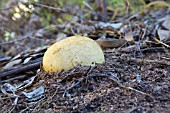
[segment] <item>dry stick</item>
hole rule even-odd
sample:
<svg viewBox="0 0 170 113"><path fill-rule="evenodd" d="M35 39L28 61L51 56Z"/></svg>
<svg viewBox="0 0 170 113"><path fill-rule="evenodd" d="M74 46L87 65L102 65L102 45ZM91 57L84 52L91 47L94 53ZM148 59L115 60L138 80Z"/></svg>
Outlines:
<svg viewBox="0 0 170 113"><path fill-rule="evenodd" d="M103 18L103 21L106 22L108 21L107 16L108 18L107 5L107 0L102 0L103 4L102 5L103 12L102 10L103 16L102 14Z"/></svg>
<svg viewBox="0 0 170 113"><path fill-rule="evenodd" d="M0 43L0 47L2 45L18 42L16 41L20 41L30 37L32 35L33 35L34 32L30 32L28 33L24 36L18 39L12 41Z"/></svg>
<svg viewBox="0 0 170 113"><path fill-rule="evenodd" d="M0 43L0 47L2 45L13 43L15 43L16 41L20 41L25 39L29 37L22 37L24 38L20 38L12 41Z"/></svg>
<svg viewBox="0 0 170 113"><path fill-rule="evenodd" d="M139 93L149 97L153 100L155 100L155 98L151 95L144 92L138 90L131 87L126 87L126 86L123 88L130 89L131 90Z"/></svg>
<svg viewBox="0 0 170 113"><path fill-rule="evenodd" d="M131 61L133 61L141 63L147 62L148 63L158 63L162 65L166 65L170 66L170 62L166 61L159 60L158 62L158 60L154 60L144 59L130 58L126 60Z"/></svg>
<svg viewBox="0 0 170 113"><path fill-rule="evenodd" d="M75 16L83 20L87 20L83 18L82 17L75 14L73 14L64 10L50 6L42 4L36 3L30 3L37 6L38 6L47 8L52 10L56 10L54 11L65 13L70 15ZM23 4L25 4L24 2Z"/></svg>
<svg viewBox="0 0 170 113"><path fill-rule="evenodd" d="M4 8L0 8L0 11L7 10L14 8L16 7L14 6L10 6L12 7Z"/></svg>
<svg viewBox="0 0 170 113"><path fill-rule="evenodd" d="M100 74L98 75L93 75L89 77L93 77L95 76L100 77L107 77L111 80L112 80L117 83L117 85L121 88L128 89L139 93L149 97L153 100L155 100L153 96L146 93L138 90L131 87L124 86L124 85L120 83L119 78L118 80L115 76L103 75L105 74Z"/></svg>
<svg viewBox="0 0 170 113"><path fill-rule="evenodd" d="M126 2L126 15L129 15L129 2L130 1L126 0L125 4Z"/></svg>
<svg viewBox="0 0 170 113"><path fill-rule="evenodd" d="M123 85L112 77L107 77L112 80L118 84L120 88L128 89L139 93L149 97L153 100L155 100L153 96L146 93L138 90L131 87L128 87Z"/></svg>
<svg viewBox="0 0 170 113"><path fill-rule="evenodd" d="M18 69L19 68L9 71L5 72L0 74L0 78L5 77L11 75L17 74L27 71L34 69L38 69L40 66L41 61L25 66L21 67Z"/></svg>
<svg viewBox="0 0 170 113"><path fill-rule="evenodd" d="M156 38L157 37L151 37L158 43L159 43L168 48L170 48L170 46L168 44L164 43Z"/></svg>
<svg viewBox="0 0 170 113"><path fill-rule="evenodd" d="M18 79L18 80L21 79L25 78L27 75L23 75L19 76L5 80L0 81L0 83L3 83L12 81Z"/></svg>
<svg viewBox="0 0 170 113"><path fill-rule="evenodd" d="M147 48L141 49L142 52L147 51L159 50L163 50L165 48L163 47L149 47L151 48Z"/></svg>

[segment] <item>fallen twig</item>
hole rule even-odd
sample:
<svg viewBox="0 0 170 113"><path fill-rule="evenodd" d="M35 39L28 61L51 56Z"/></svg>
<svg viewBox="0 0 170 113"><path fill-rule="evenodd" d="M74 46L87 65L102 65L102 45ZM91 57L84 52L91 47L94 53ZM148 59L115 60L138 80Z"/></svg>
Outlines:
<svg viewBox="0 0 170 113"><path fill-rule="evenodd" d="M10 6L12 7L4 8L0 8L0 11L7 10L17 7L15 6Z"/></svg>
<svg viewBox="0 0 170 113"><path fill-rule="evenodd" d="M124 88L129 89L133 91L137 92L149 97L153 100L155 100L155 98L153 96L146 93L138 90L131 87L128 87L124 86Z"/></svg>
<svg viewBox="0 0 170 113"><path fill-rule="evenodd" d="M170 48L170 46L164 43L157 39L158 38L153 37L154 40L158 43L159 43L168 48Z"/></svg>
<svg viewBox="0 0 170 113"><path fill-rule="evenodd" d="M119 85L120 88L128 89L142 94L149 97L153 100L155 100L154 97L144 92L138 90L131 87L123 86L125 85L121 84L119 80L115 79L115 77L111 76L108 78L112 80L115 82Z"/></svg>
<svg viewBox="0 0 170 113"><path fill-rule="evenodd" d="M38 3L34 3L36 2L30 4L32 4L38 6L47 8L55 11L65 13L79 18L83 20L87 20L84 18L82 18L82 17L67 11L57 8L50 6ZM25 4L27 3L22 3Z"/></svg>
<svg viewBox="0 0 170 113"><path fill-rule="evenodd" d="M28 65L21 67L18 69L18 68L13 70L2 73L0 73L0 78L5 77L11 75L15 75L26 71L34 69L38 69L40 66L41 61Z"/></svg>
<svg viewBox="0 0 170 113"><path fill-rule="evenodd" d="M22 75L20 76L19 76L5 80L0 81L0 83L3 83L12 81L18 79L22 79L26 77L26 75Z"/></svg>
<svg viewBox="0 0 170 113"><path fill-rule="evenodd" d="M141 63L147 62L150 63L158 63L163 65L167 65L170 66L170 62L164 61L158 60L160 61L156 60L152 60L146 59L132 58L128 58L127 60L129 61L133 61Z"/></svg>

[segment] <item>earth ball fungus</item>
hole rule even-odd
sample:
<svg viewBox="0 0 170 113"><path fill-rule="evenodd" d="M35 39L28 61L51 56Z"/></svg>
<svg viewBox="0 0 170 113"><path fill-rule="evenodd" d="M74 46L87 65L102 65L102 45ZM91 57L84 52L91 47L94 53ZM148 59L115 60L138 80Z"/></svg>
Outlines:
<svg viewBox="0 0 170 113"><path fill-rule="evenodd" d="M90 66L95 66L95 63L102 63L106 60L104 58L104 54L101 48L98 44L98 43L91 39L87 37L81 36L71 36L73 37L69 37L58 42L57 42L48 48L44 55L43 60L43 67L46 72L55 72L63 70L67 70L79 64L79 65Z"/></svg>

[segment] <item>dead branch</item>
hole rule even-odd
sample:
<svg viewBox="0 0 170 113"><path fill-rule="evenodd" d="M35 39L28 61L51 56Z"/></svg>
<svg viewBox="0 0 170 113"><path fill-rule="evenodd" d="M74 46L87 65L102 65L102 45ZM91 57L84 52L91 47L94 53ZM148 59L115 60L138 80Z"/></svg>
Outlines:
<svg viewBox="0 0 170 113"><path fill-rule="evenodd" d="M5 77L10 75L14 75L28 71L34 69L38 69L40 66L41 61L28 65L24 66L13 70L2 73L0 73L0 78Z"/></svg>
<svg viewBox="0 0 170 113"><path fill-rule="evenodd" d="M4 8L0 8L0 11L7 10L15 8L15 6L10 6L12 7Z"/></svg>
<svg viewBox="0 0 170 113"><path fill-rule="evenodd" d="M18 76L13 78L8 78L10 79L0 81L0 83L6 83L17 79L17 80L25 78L27 75L20 75L22 76Z"/></svg>
<svg viewBox="0 0 170 113"><path fill-rule="evenodd" d="M34 3L30 3L37 6L38 6L47 8L53 10L57 12L60 12L68 14L79 18L83 20L87 20L84 18L82 18L82 17L75 14L73 14L70 12L57 8L51 6L43 5L45 4ZM25 4L24 2L23 4Z"/></svg>
<svg viewBox="0 0 170 113"><path fill-rule="evenodd" d="M133 61L141 63L146 63L144 62L151 63L156 63L164 65L166 65L170 66L170 62L167 61L155 60L143 59L131 58L126 59L129 61Z"/></svg>

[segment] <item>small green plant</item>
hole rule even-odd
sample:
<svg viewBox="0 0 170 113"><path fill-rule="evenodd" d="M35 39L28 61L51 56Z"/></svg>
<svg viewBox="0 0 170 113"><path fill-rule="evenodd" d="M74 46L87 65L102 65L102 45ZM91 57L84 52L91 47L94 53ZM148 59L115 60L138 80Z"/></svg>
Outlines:
<svg viewBox="0 0 170 113"><path fill-rule="evenodd" d="M13 39L15 36L15 32L11 32L11 33L7 31L5 31L4 35L6 43L7 42L11 40L12 37Z"/></svg>

